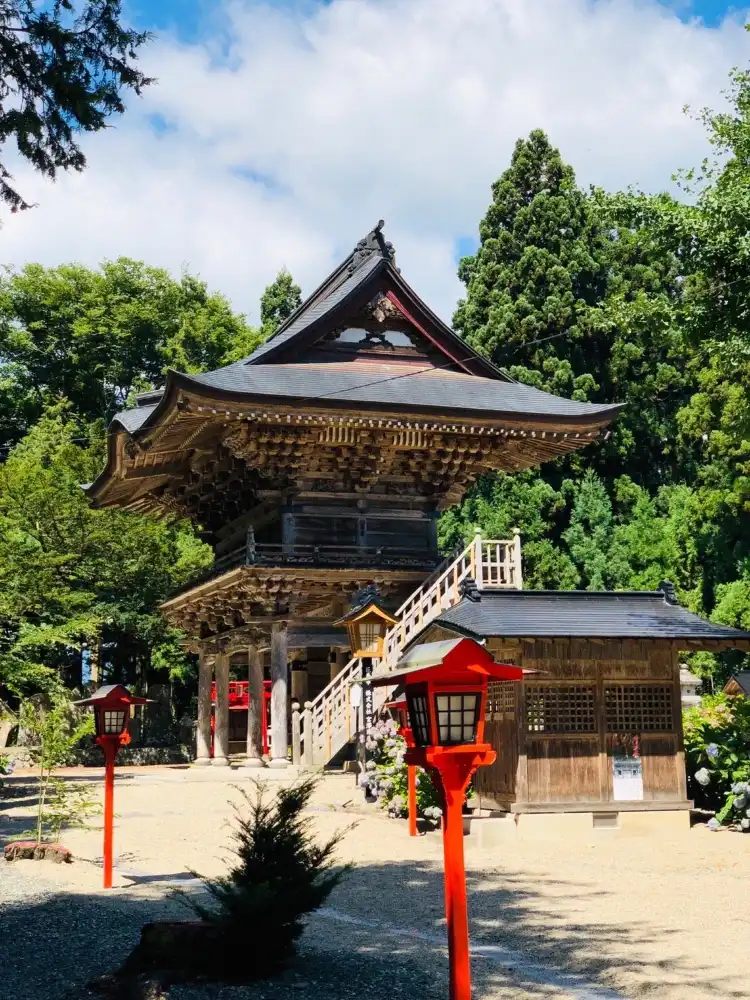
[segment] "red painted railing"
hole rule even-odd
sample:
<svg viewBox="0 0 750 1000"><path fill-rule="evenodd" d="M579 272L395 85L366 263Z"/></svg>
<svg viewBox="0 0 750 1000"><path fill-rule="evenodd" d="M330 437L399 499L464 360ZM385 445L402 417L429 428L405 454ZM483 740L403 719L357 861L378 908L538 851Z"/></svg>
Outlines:
<svg viewBox="0 0 750 1000"><path fill-rule="evenodd" d="M249 681L229 681L229 710L248 710L249 704ZM269 749L268 733L270 714L271 686L271 680L264 680L264 700L262 726L263 753L268 755ZM214 748L215 715L216 695L216 684L214 680L211 687L212 714L211 719L211 743L210 754L213 758Z"/></svg>

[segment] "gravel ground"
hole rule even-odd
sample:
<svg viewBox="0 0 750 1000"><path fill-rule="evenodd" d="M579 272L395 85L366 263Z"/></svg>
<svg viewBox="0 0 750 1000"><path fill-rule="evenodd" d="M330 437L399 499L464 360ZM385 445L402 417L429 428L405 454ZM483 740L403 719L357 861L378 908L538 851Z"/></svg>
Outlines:
<svg viewBox="0 0 750 1000"><path fill-rule="evenodd" d="M697 829L670 840L652 837L617 839L604 835L595 842L510 843L490 853L466 843L476 1000L603 1000L616 997L649 1000L747 1000L746 957L750 949L750 927L745 919L750 860L750 837ZM143 770L130 778L124 768L116 790L116 881L114 890L101 891L101 831L70 831L64 839L78 860L71 866L36 862L0 863L0 918L8 948L0 947L0 1000L77 1000L88 995L81 987L93 976L115 968L137 940L141 925L151 919L185 916L184 909L168 897L171 889L187 880L191 867L210 875L223 871L230 800L240 797L233 785L247 781L240 773ZM332 1000L447 996L440 834L410 839L403 824L369 812L343 842L340 853L356 869L330 899L330 912L311 918L295 968L278 979L249 987L173 987L172 1000L251 997L272 1000ZM317 792L311 815L322 837L351 822L353 807L359 807L351 777L326 778ZM31 802L21 795L0 820L0 836L22 822ZM578 974L580 981L565 981L560 975Z"/></svg>

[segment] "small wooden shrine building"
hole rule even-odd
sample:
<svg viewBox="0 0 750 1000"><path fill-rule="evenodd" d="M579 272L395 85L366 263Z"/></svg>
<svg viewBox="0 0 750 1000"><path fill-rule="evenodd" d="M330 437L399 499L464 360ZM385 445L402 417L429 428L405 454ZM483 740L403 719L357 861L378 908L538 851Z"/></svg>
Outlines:
<svg viewBox="0 0 750 1000"><path fill-rule="evenodd" d="M620 408L563 399L518 383L470 348L437 317L403 278L379 223L267 341L248 358L198 376L168 371L163 389L139 395L136 407L119 413L110 425L107 468L86 490L94 504L159 516L174 512L192 519L216 552L212 572L164 604L163 613L186 634L200 657L197 763L210 762L212 675L216 693L214 765L228 763L230 663L246 672L250 706L262 704L264 672L271 681L271 764L284 767L288 756L289 661L295 696L319 704L318 716L329 728L323 744L332 755L352 733L345 699L358 665L348 665L340 634L333 627L356 592L375 583L386 605L395 610L440 564L435 521L484 472L522 470L597 441ZM259 764L262 752L259 715L250 708L247 737L248 764ZM497 562L505 586L513 586L513 542L507 542Z"/></svg>
<svg viewBox="0 0 750 1000"><path fill-rule="evenodd" d="M513 663L530 671L521 683L491 684L485 732L498 751L496 764L479 770L474 783L484 808L513 813L520 829L532 815L555 818L552 828L575 825L582 829L598 825L688 825L691 803L687 798L681 710L680 653L699 650L750 649L750 633L706 621L680 606L668 581L655 592L553 592L510 590L481 591L467 583L463 600L439 615L415 642L429 642L460 635L484 642L497 661Z"/></svg>

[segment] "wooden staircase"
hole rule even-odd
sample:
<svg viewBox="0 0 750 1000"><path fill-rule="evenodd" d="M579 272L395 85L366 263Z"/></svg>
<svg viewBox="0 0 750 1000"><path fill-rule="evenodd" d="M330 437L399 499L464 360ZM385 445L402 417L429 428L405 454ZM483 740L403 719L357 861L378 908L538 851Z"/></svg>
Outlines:
<svg viewBox="0 0 750 1000"><path fill-rule="evenodd" d="M393 615L399 620L387 633L384 642L384 656L379 669L393 670L403 651L426 626L461 599L461 582L472 578L480 590L503 589L522 589L521 547L519 533L515 531L513 540L485 540L478 531L468 546L453 560L446 560L401 606ZM358 735L358 711L352 704L351 696L354 683L362 678L362 664L360 658L353 658L312 702L307 702L302 713L293 713L293 746L301 764L315 768L324 767ZM391 694L385 686L373 689L373 706L376 713Z"/></svg>

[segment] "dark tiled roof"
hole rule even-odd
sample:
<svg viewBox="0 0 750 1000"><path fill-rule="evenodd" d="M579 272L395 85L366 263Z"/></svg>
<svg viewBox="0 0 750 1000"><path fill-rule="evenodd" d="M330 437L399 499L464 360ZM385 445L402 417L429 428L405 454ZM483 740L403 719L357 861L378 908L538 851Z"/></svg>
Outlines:
<svg viewBox="0 0 750 1000"><path fill-rule="evenodd" d="M290 319L292 321L281 327L274 336L260 346L246 359L240 364L255 364L261 359L300 334L318 320L324 317L360 287L379 268L386 265L385 259L379 254L373 254L352 274L348 277L326 297L314 302L309 308L305 308L305 302Z"/></svg>
<svg viewBox="0 0 750 1000"><path fill-rule="evenodd" d="M119 412L113 419L113 423L116 421L122 425L127 431L131 433L140 428L150 414L156 409L157 403L150 405L140 406Z"/></svg>
<svg viewBox="0 0 750 1000"><path fill-rule="evenodd" d="M353 403L396 408L400 410L448 410L499 417L508 416L566 418L585 421L589 418L612 419L621 406L584 403L555 396L522 384L454 373L410 373L406 375L376 371L372 374L344 363L325 365L299 364L251 365L239 362L203 375L178 376L184 382L250 398L288 399L309 402ZM132 433L141 427L156 407L149 405L123 411L113 418Z"/></svg>
<svg viewBox="0 0 750 1000"><path fill-rule="evenodd" d="M350 372L346 364L318 365L298 364L256 365L236 364L202 375L182 376L182 380L236 394L251 396L288 397L312 402L323 399L415 409L429 408L483 413L499 416L512 415L584 418L599 416L613 417L620 407L616 405L599 405L568 400L519 383L502 381L470 375L412 374L397 377L380 373L369 376L360 370Z"/></svg>
<svg viewBox="0 0 750 1000"><path fill-rule="evenodd" d="M563 638L570 637L696 640L750 641L750 633L710 622L667 600L663 592L610 592L484 591L477 602L465 598L437 618L433 623L472 638L498 637L507 638Z"/></svg>
<svg viewBox="0 0 750 1000"><path fill-rule="evenodd" d="M742 671L732 675L729 682L733 681L744 691L746 695L750 696L750 671Z"/></svg>

